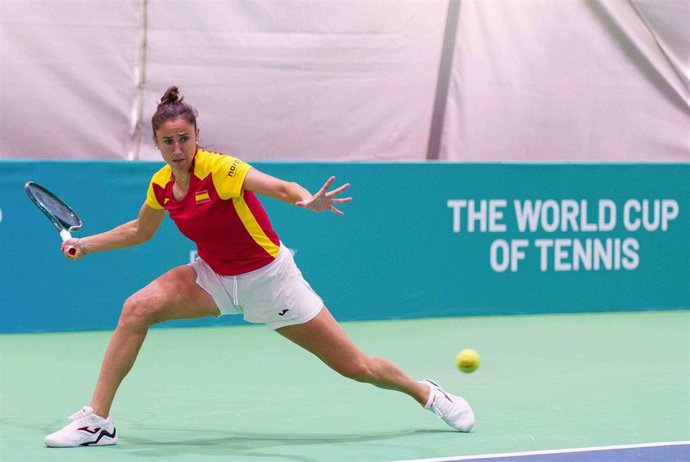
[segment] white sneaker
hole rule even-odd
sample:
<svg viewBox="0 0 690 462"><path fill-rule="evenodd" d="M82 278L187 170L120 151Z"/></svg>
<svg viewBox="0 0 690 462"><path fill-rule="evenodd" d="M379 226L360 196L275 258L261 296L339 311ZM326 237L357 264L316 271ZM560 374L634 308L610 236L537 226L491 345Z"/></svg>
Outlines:
<svg viewBox="0 0 690 462"><path fill-rule="evenodd" d="M86 406L68 418L73 421L67 425L62 429L45 437L44 441L47 447L70 447L96 445L112 445L117 443L118 439L115 428L110 418L105 419L93 413L93 408Z"/></svg>
<svg viewBox="0 0 690 462"><path fill-rule="evenodd" d="M437 384L430 380L423 380L419 382L429 385L430 389L430 396L424 408L433 411L437 416L445 421L448 425L461 432L469 432L475 424L475 418L473 410L464 398L450 394L445 391Z"/></svg>

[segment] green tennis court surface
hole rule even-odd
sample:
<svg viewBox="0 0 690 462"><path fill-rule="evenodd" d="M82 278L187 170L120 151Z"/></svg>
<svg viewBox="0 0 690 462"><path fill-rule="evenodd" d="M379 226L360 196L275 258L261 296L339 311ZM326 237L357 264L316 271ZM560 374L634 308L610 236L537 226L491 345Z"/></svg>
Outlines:
<svg viewBox="0 0 690 462"><path fill-rule="evenodd" d="M114 447L45 449L42 436L63 427L69 414L88 403L110 332L0 335L0 460L5 461L221 461L384 461L441 458L607 446L690 441L690 311L434 319L343 323L348 333L367 353L388 357L415 378L432 378L450 391L465 396L474 407L478 421L471 434L456 433L404 395L349 381L330 371L315 358L262 326L171 329L152 329L137 363L124 383L114 405L113 416L121 441ZM455 369L454 356L463 347L473 347L482 355L482 365L474 374L462 374Z"/></svg>

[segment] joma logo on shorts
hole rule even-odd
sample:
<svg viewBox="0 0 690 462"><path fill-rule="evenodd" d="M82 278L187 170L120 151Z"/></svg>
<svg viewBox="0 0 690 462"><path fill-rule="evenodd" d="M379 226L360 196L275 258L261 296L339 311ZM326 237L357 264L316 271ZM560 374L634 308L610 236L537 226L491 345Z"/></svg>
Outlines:
<svg viewBox="0 0 690 462"><path fill-rule="evenodd" d="M285 309L278 313L279 315L280 316L284 316L289 310L290 309Z"/></svg>

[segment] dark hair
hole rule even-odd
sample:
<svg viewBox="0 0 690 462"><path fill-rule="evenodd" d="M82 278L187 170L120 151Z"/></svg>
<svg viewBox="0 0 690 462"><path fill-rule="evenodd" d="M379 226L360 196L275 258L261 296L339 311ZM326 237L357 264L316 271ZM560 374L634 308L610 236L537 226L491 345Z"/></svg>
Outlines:
<svg viewBox="0 0 690 462"><path fill-rule="evenodd" d="M152 118L152 124L154 135L155 136L160 127L163 122L174 119L178 117L185 117L188 122L196 128L196 120L198 113L190 104L183 102L184 98L180 94L179 89L175 86L171 86L166 91L157 107L157 109Z"/></svg>

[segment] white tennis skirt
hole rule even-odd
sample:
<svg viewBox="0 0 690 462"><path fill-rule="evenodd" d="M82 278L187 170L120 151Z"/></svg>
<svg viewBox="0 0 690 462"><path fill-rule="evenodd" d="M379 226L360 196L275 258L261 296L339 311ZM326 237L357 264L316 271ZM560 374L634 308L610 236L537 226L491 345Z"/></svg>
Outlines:
<svg viewBox="0 0 690 462"><path fill-rule="evenodd" d="M200 258L190 264L197 273L196 283L210 294L218 307L221 316L231 314L242 314L245 320L252 323L263 323L273 330L290 325L306 323L317 315L324 305L322 300L305 280L297 266L289 249L281 243L279 254L270 264L253 271L234 276L222 276L213 271L209 265Z"/></svg>

